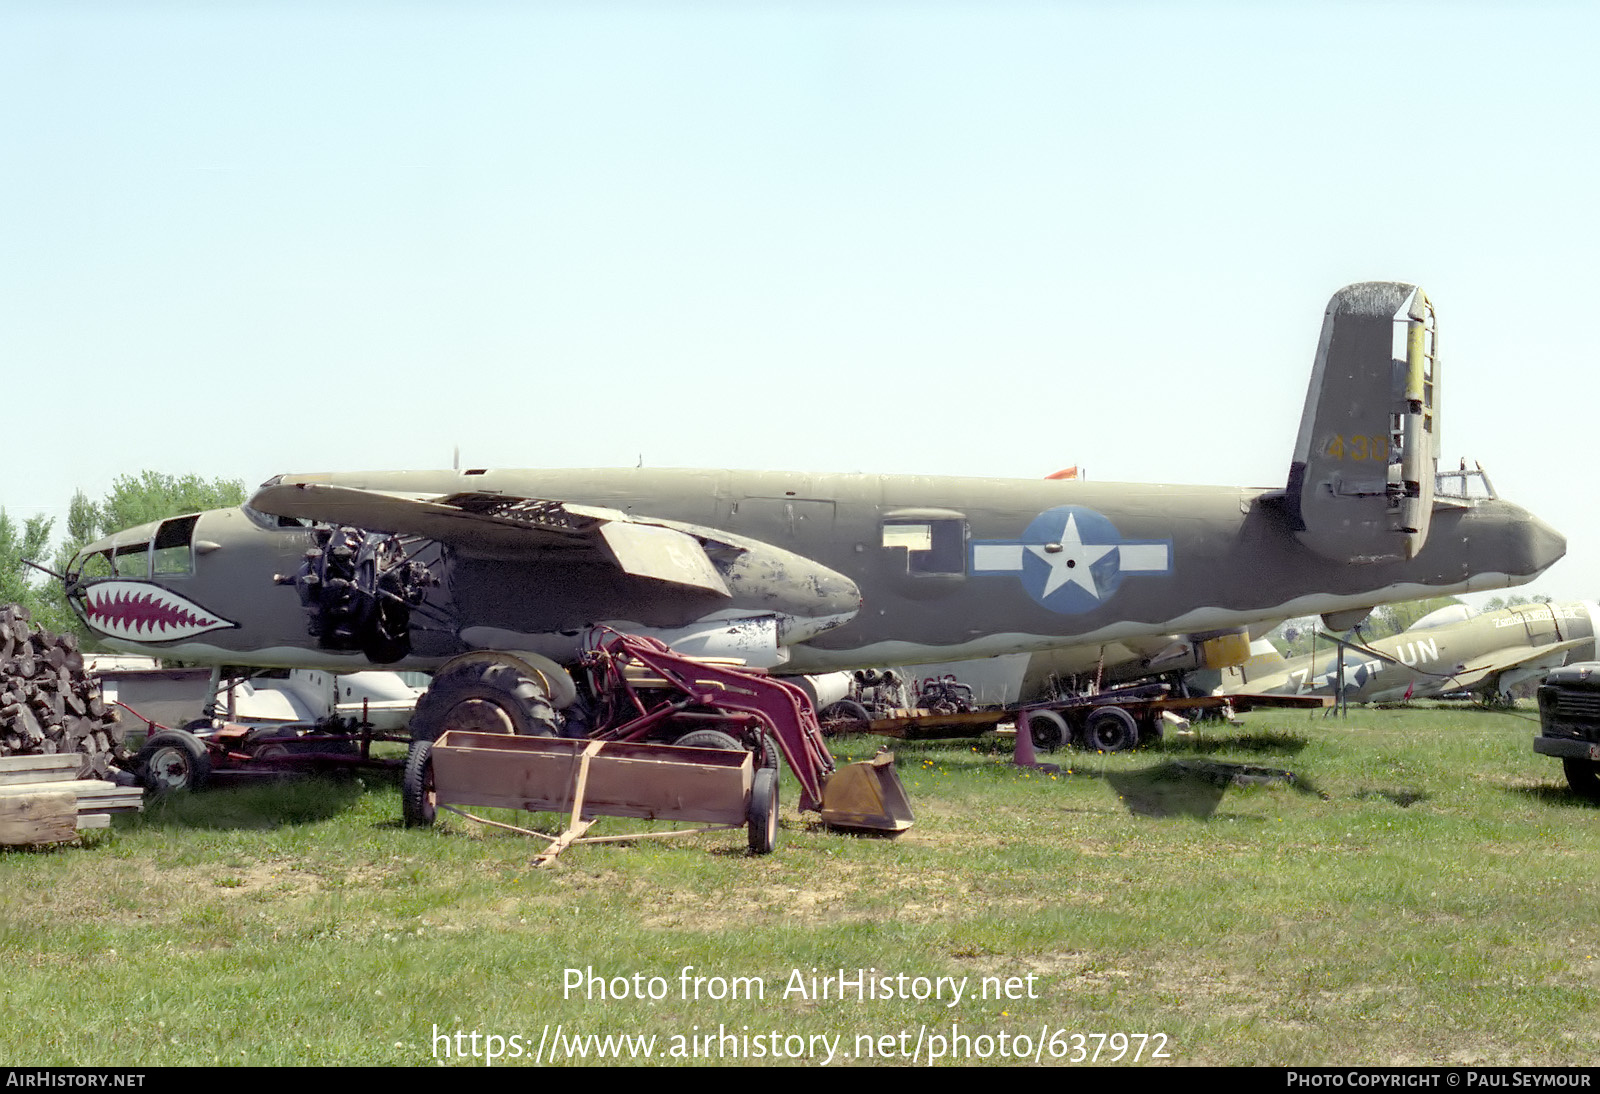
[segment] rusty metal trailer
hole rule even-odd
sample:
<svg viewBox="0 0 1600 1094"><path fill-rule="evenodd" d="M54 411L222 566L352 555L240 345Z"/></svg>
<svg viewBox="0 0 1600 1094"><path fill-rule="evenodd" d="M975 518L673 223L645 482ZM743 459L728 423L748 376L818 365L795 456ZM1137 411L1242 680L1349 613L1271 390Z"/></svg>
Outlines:
<svg viewBox="0 0 1600 1094"><path fill-rule="evenodd" d="M411 754L403 783L403 805L407 825L431 825L439 808L547 840L550 846L534 860L542 866L573 844L683 835L744 827L751 852L762 855L774 850L778 826L778 779L775 767L755 767L750 751L616 741L515 736L451 730L433 742L420 742ZM568 827L556 837L465 813L462 806L568 813ZM599 815L694 822L707 827L596 837L585 835Z"/></svg>
<svg viewBox="0 0 1600 1094"><path fill-rule="evenodd" d="M1026 706L961 713L939 713L922 710L902 710L869 721L830 725L834 731L864 732L906 739L933 739L975 736L1009 723L1028 728L1031 745L1040 751L1053 751L1069 745L1091 751L1114 752L1133 748L1160 738L1164 713L1184 715L1196 711L1228 708L1238 711L1261 707L1323 708L1332 701L1318 696L1237 695L1176 697L1160 685L1098 693Z"/></svg>

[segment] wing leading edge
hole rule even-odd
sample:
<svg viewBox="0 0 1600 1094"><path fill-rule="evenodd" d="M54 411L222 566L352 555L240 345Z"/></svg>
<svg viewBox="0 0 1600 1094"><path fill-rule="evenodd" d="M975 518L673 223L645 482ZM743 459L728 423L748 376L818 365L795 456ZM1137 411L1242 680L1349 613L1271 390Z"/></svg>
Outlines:
<svg viewBox="0 0 1600 1094"><path fill-rule="evenodd" d="M489 559L532 561L542 556L553 560L609 562L628 574L706 591L725 598L733 595L707 553L708 541L673 522L639 518L608 508L487 493L464 493L441 496L395 493L317 483L264 485L249 501L250 508L271 515L421 537L441 542L466 555Z"/></svg>

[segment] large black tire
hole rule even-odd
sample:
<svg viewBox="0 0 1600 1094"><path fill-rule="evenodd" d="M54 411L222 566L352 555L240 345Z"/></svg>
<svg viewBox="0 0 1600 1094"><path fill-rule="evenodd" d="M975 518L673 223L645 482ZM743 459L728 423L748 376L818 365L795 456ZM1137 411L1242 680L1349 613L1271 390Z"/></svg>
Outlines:
<svg viewBox="0 0 1600 1094"><path fill-rule="evenodd" d="M747 812L748 842L751 854L769 854L775 847L778 825L778 772L771 768L757 768L753 781L749 808Z"/></svg>
<svg viewBox="0 0 1600 1094"><path fill-rule="evenodd" d="M437 806L432 759L433 742L429 740L418 740L411 743L402 777L402 814L405 827L429 827L435 822Z"/></svg>
<svg viewBox="0 0 1600 1094"><path fill-rule="evenodd" d="M710 729L698 729L691 731L672 741L674 745L685 747L694 747L724 750L743 750L743 745L732 735L720 730Z"/></svg>
<svg viewBox="0 0 1600 1094"><path fill-rule="evenodd" d="M1563 759L1563 768L1569 786L1573 792L1591 801L1600 801L1600 763L1582 757L1568 757Z"/></svg>
<svg viewBox="0 0 1600 1094"><path fill-rule="evenodd" d="M709 748L724 750L743 750L747 747L731 734L721 730L702 728L687 733L671 742L677 746ZM778 768L781 752L776 740L768 733L764 738L764 744L761 750L750 749L756 767L774 769Z"/></svg>
<svg viewBox="0 0 1600 1094"><path fill-rule="evenodd" d="M514 659L474 655L468 660L444 666L418 702L409 727L413 740L434 740L448 729L528 736L558 736L561 722L542 682Z"/></svg>
<svg viewBox="0 0 1600 1094"><path fill-rule="evenodd" d="M776 770L780 766L781 747L776 737L771 733L764 733L763 738L763 747L761 753L756 757L757 767L764 767Z"/></svg>
<svg viewBox="0 0 1600 1094"><path fill-rule="evenodd" d="M1071 737L1070 731L1065 720L1053 710L1043 709L1031 711L1027 715L1027 729L1030 734L1033 746L1037 749L1048 752L1060 749Z"/></svg>
<svg viewBox="0 0 1600 1094"><path fill-rule="evenodd" d="M211 762L206 746L194 734L181 730L166 730L150 736L136 758L134 766L142 785L152 793L160 794L176 791L192 791L201 788L211 776Z"/></svg>
<svg viewBox="0 0 1600 1094"><path fill-rule="evenodd" d="M1086 719L1084 731L1084 746L1089 749L1104 752L1116 752L1131 749L1137 746L1139 739L1138 723L1128 711L1116 706L1105 706L1093 710Z"/></svg>

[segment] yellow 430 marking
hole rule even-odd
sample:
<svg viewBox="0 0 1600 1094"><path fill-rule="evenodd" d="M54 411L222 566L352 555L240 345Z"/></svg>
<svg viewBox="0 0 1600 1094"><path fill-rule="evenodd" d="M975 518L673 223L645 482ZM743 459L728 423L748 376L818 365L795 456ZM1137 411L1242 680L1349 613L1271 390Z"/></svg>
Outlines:
<svg viewBox="0 0 1600 1094"><path fill-rule="evenodd" d="M1326 455L1333 459L1340 460L1348 459L1356 461L1373 460L1387 463L1389 456L1388 439L1382 436L1352 435L1347 438L1342 435L1335 434L1327 442L1324 450Z"/></svg>

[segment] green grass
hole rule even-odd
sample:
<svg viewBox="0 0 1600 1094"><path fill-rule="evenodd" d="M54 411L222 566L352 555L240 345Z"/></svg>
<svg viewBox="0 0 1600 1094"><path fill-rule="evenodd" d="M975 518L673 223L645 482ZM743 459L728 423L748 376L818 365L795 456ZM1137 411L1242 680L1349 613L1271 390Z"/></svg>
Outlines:
<svg viewBox="0 0 1600 1094"><path fill-rule="evenodd" d="M450 1034L517 1037L529 1054L545 1033L655 1035L658 1057L719 1026L770 1053L774 1033L807 1063L887 1037L898 1051L954 1034L962 1062L1027 1038L1072 1054L1095 1050L1094 1034L1162 1034L1172 1064L1591 1064L1600 1054L1600 811L1568 795L1557 763L1532 754L1530 717L1453 709L1354 712L1347 721L1267 712L1138 754L1050 756L1071 769L1054 776L1011 766L1008 745L992 740L899 744L899 769L919 821L899 840L833 834L795 815L796 785L786 778L783 829L774 856L747 857L741 832L571 849L549 869L530 869L535 841L450 818L433 831L402 828L397 786L383 776L224 788L161 802L74 847L0 852L0 952L6 959L0 1056L9 1064L431 1064ZM964 999L810 998L784 988L841 969L882 977L967 978ZM565 969L658 984L659 1001L564 991ZM1219 763L1292 771L1296 780L1220 786L1209 778ZM863 759L878 742L852 738L835 751ZM637 832L640 822L606 818L594 831ZM764 988L764 998L731 997L736 982Z"/></svg>

